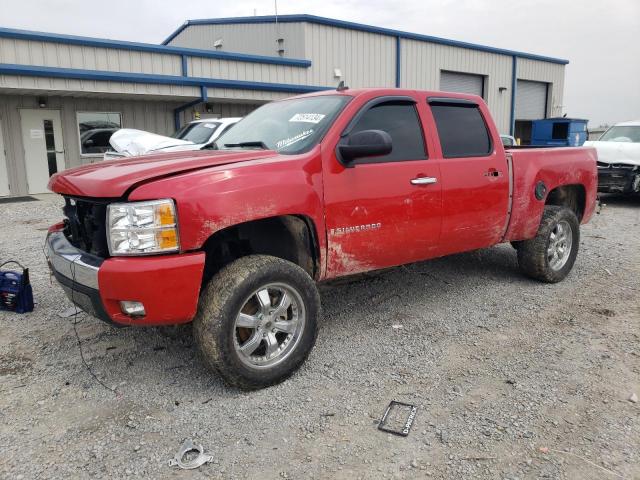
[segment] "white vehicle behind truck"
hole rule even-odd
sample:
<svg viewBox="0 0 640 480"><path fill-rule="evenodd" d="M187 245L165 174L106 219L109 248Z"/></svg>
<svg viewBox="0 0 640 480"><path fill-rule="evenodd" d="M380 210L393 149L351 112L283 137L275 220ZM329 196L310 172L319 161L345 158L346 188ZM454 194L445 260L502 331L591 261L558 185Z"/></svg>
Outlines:
<svg viewBox="0 0 640 480"><path fill-rule="evenodd" d="M620 123L609 128L597 141L586 141L584 146L596 147L598 157L598 191L605 193L640 194L640 120Z"/></svg>
<svg viewBox="0 0 640 480"><path fill-rule="evenodd" d="M232 118L204 119L192 121L181 128L171 137L164 136L144 131L133 129L121 129L113 133L109 141L112 149L104 153L104 160L143 155L152 153L202 150L210 147L217 138L242 119L234 117Z"/></svg>

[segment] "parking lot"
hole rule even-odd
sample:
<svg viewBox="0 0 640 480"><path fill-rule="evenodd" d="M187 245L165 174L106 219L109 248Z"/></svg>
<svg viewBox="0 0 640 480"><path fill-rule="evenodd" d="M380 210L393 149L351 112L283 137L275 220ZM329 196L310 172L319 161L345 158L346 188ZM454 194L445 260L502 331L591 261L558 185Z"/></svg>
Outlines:
<svg viewBox="0 0 640 480"><path fill-rule="evenodd" d="M317 345L299 372L280 385L251 393L227 387L198 360L189 328L115 329L83 314L66 319L58 315L70 306L59 285L50 279L42 249L46 228L61 218L59 198L47 195L35 202L1 204L0 261L15 258L29 267L37 305L34 312L20 316L0 311L0 477L5 478L272 478L505 478L640 478L640 406L629 398L640 393L640 199L606 197L604 211L583 228L578 262L567 280L555 285L541 284L520 276L514 250L508 245L382 271L321 286L323 313ZM405 438L378 431L376 424L391 399L414 404L419 408L410 434ZM181 471L167 464L187 437L202 444L215 460L194 471ZM96 378L85 367L80 351Z"/></svg>

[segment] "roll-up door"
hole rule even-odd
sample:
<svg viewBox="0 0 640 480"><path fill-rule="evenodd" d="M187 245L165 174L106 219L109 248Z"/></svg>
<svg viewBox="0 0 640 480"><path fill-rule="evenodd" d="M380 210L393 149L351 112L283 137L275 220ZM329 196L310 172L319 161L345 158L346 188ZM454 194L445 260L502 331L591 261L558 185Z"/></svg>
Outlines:
<svg viewBox="0 0 640 480"><path fill-rule="evenodd" d="M440 78L440 90L445 91L463 93L474 94L483 97L484 89L484 76L480 75L446 71L442 71Z"/></svg>
<svg viewBox="0 0 640 480"><path fill-rule="evenodd" d="M520 120L534 120L546 118L546 111L548 84L543 82L521 80L517 80L515 119Z"/></svg>

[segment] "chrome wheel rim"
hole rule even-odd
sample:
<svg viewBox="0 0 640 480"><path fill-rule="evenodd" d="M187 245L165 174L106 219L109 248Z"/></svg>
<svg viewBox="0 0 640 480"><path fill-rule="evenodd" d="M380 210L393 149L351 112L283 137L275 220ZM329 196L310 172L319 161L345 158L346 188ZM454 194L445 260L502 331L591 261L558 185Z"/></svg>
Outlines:
<svg viewBox="0 0 640 480"><path fill-rule="evenodd" d="M261 287L246 298L236 318L234 325L234 345L239 358L246 365L253 368L267 368L275 366L286 359L297 346L304 330L305 322L305 311L303 302L299 293L290 286L279 283L273 283Z"/></svg>
<svg viewBox="0 0 640 480"><path fill-rule="evenodd" d="M561 220L551 232L547 249L547 260L550 268L555 271L562 269L567 262L570 256L572 248L573 238L571 225L565 220Z"/></svg>

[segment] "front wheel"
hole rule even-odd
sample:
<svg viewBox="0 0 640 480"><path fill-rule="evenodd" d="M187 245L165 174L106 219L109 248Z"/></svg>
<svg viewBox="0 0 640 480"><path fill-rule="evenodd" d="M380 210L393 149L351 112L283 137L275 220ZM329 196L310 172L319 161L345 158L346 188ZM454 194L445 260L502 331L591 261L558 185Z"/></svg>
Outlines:
<svg viewBox="0 0 640 480"><path fill-rule="evenodd" d="M579 232L579 222L574 212L568 208L556 206L546 206L543 215L536 237L530 240L519 242L517 250L519 267L527 276L544 282L555 283L564 279L571 270L577 257L580 237Z"/></svg>
<svg viewBox="0 0 640 480"><path fill-rule="evenodd" d="M265 255L253 255L238 259L225 267L204 287L194 325L195 339L207 364L222 375L227 382L244 389L254 389L266 387L282 381L296 371L309 355L317 337L317 320L320 313L319 295L314 282L304 270L291 262Z"/></svg>

